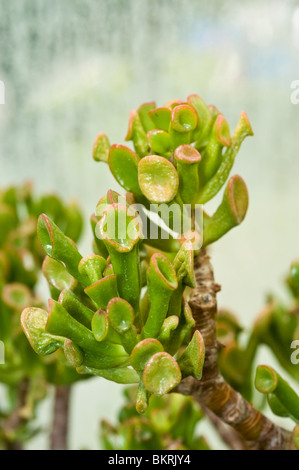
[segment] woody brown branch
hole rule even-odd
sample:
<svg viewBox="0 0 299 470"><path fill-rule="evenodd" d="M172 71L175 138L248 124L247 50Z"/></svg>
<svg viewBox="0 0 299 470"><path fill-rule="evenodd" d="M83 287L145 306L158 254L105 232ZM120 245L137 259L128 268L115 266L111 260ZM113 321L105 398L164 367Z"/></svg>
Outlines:
<svg viewBox="0 0 299 470"><path fill-rule="evenodd" d="M221 438L223 442L227 445L229 449L234 450L248 450L248 447L243 439L240 434L236 431L230 426L226 424L208 408L202 405L201 406L202 410L213 426Z"/></svg>
<svg viewBox="0 0 299 470"><path fill-rule="evenodd" d="M56 386L55 389L54 405L52 426L50 440L50 450L67 450L68 446L68 427L70 398L70 394L71 390L70 386L63 385L61 386Z"/></svg>
<svg viewBox="0 0 299 470"><path fill-rule="evenodd" d="M219 345L216 338L216 320L217 308L216 293L220 290L220 286L215 283L213 271L208 254L203 250L195 259L195 268L196 286L191 292L189 303L196 323L196 327L201 333L205 342L206 354L202 379L199 381L191 377L184 379L175 390L185 395L192 395L199 404L209 409L219 418L238 432L244 442L246 448L254 450L278 450L295 449L291 433L276 425L257 410L249 403L224 380L220 373L218 366L218 351Z"/></svg>

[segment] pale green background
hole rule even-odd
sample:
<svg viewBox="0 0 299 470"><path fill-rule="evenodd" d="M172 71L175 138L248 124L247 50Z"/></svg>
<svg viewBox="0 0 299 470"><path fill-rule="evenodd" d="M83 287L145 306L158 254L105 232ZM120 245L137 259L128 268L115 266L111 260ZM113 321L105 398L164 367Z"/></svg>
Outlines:
<svg viewBox="0 0 299 470"><path fill-rule="evenodd" d="M262 306L267 292L276 291L285 296L281 283L292 259L299 256L299 150L299 106L291 103L291 82L299 78L299 1L271 0L230 1L166 0L0 0L0 79L4 81L6 89L6 105L0 105L0 185L32 179L37 192L55 191L66 199L73 197L79 200L87 215L93 211L98 199L110 188L118 189L105 164L96 164L91 158L92 143L98 132L105 131L113 142L123 143L126 132L129 111L144 101L154 100L161 105L170 98L184 99L189 93L198 93L209 103L214 103L224 113L233 130L241 110L246 109L256 136L246 139L233 170L246 180L250 196L250 206L245 222L211 249L216 279L223 287L218 299L221 306L229 306L248 327ZM114 419L121 402L121 386L98 379L75 386L72 404L71 425L71 448L98 448L98 423L101 418ZM90 234L88 224L80 248L85 255L90 251ZM42 422L46 427L51 405L50 400L42 406ZM46 433L31 443L31 448L45 448ZM260 359L263 363L270 359L264 349ZM215 440L214 445L219 448L223 445Z"/></svg>

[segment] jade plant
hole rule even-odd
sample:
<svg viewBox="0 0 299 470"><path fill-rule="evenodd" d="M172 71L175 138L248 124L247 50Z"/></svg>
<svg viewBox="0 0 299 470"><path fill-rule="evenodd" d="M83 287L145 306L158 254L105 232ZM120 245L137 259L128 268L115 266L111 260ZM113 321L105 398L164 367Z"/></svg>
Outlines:
<svg viewBox="0 0 299 470"><path fill-rule="evenodd" d="M93 147L93 159L107 164L116 181L126 192L122 195L111 189L100 199L91 218L93 237L93 254L83 255L50 217L42 213L38 220L38 236L47 256L46 271L54 287L47 311L35 305L25 308L21 317L22 326L34 350L41 356L51 355L59 350L79 374L95 375L122 384L136 384L135 405L137 414L148 416L157 399L173 391L192 396L219 429L228 423L232 432L223 431L228 441L237 443L240 448L260 449L291 448L295 446L293 435L270 421L221 375L218 360L221 343L216 334L217 292L221 287L215 282L206 248L244 220L248 206L248 193L245 182L239 175L229 176L244 138L254 135L248 117L243 111L232 134L227 120L214 105L208 105L197 95L189 95L186 101L172 100L158 108L154 102L144 103L130 114L128 130L125 139L130 145L111 144L104 133L98 134ZM223 189L222 199L212 215L208 214L205 205ZM238 325L233 325L233 334L238 334Z"/></svg>
<svg viewBox="0 0 299 470"><path fill-rule="evenodd" d="M19 448L38 431L33 424L37 405L46 395L50 384L61 385L77 380L77 376L69 366L65 367L59 359L54 357L46 361L42 360L32 351L20 326L19 318L23 309L28 306L43 307L44 303L38 292L38 283L40 276L44 257L44 253L36 235L37 219L40 212L47 212L75 241L79 238L82 228L82 217L76 203L64 204L56 195L44 195L40 197L35 196L30 182L17 186L11 186L0 191L0 336L3 356L0 362L0 382L7 392L8 404L1 410L0 423L0 446L9 449Z"/></svg>

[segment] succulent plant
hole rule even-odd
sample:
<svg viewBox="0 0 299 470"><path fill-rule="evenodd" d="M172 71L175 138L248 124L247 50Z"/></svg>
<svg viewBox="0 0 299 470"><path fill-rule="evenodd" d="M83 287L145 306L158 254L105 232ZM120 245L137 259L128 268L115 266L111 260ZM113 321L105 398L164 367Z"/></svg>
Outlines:
<svg viewBox="0 0 299 470"><path fill-rule="evenodd" d="M116 180L127 192L126 199L112 190L101 198L91 219L95 237L95 254L82 256L72 242L48 216L40 215L38 223L38 236L47 256L44 262L44 273L51 287L52 298L49 302L49 313L37 307L28 307L22 313L22 326L34 350L41 355L51 354L58 349L63 350L66 358L80 374L95 374L120 383L137 383L136 408L141 413L146 412L150 395L162 396L177 386L183 378L191 375L200 381L205 355L205 346L200 332L196 329L186 294L188 288L195 287L194 268L194 251L214 241L243 220L247 210L248 196L245 183L237 174L229 180L220 205L213 216L203 215L203 237L199 230L194 215L196 205L205 203L217 194L227 179L241 143L252 131L246 114L242 113L237 128L231 138L227 121L215 107L206 105L198 95L190 95L186 102L172 101L160 109L153 103L146 103L131 113L126 141L132 140L135 152L127 146L116 144L111 146L105 133L99 134L94 144L93 153L94 160L107 162ZM181 232L179 238L158 236L156 240L150 239L142 221L140 203L146 209L152 209L151 203L171 205L174 201L184 211L184 205L191 205L189 216L191 231L198 232L197 238ZM173 215L168 227L173 228Z"/></svg>
<svg viewBox="0 0 299 470"><path fill-rule="evenodd" d="M109 254L109 260L97 254L82 257L73 244L47 216L41 214L38 224L39 237L48 255L54 258L45 258L44 267L47 278L59 293L58 298L49 300L49 313L38 307L29 307L22 312L22 326L34 350L41 355L51 354L58 349L63 349L67 360L81 373L98 375L120 383L139 383L137 395L137 409L141 412L146 410L149 394L163 395L175 387L183 377L191 373L200 379L204 355L204 346L200 333L196 330L191 339L191 330L194 325L190 309L183 296L183 287L177 299L178 284L185 286L193 282L193 259L190 255L189 241L183 244L173 263L162 253L144 254L142 261L148 264L145 281L147 292L141 297L142 286L140 273L141 259L139 247L142 239L142 232L138 220L125 204L108 203L97 225ZM120 238L113 238L104 231L111 220L120 215L125 217L125 235ZM175 316L169 313L169 307L174 294L179 305ZM175 355L187 338L189 342L188 347L175 360ZM111 199L111 191L106 197ZM175 337L175 347L171 339ZM131 228L130 236L126 233Z"/></svg>
<svg viewBox="0 0 299 470"><path fill-rule="evenodd" d="M44 195L38 198L34 194L31 184L27 183L19 186L14 186L1 190L0 196L0 339L3 346L4 359L0 364L0 382L7 388L9 399L8 406L1 411L0 426L0 445L10 448L15 448L34 435L36 431L32 425L36 410L36 406L46 395L49 383L56 384L65 384L77 380L77 376L70 366L64 367L60 357L53 357L49 360L43 361L32 351L20 326L20 314L24 308L29 306L38 307L44 306L44 302L37 294L37 286L44 256L44 253L38 241L36 231L38 214L42 211L49 213L64 230L77 241L82 230L82 217L78 207L75 203L65 204L55 195Z"/></svg>
<svg viewBox="0 0 299 470"><path fill-rule="evenodd" d="M272 423L247 401L252 363L258 344L266 339L256 328L244 355L238 343L241 327L227 312L218 317L218 335L228 346L219 353L220 343L216 336L217 292L220 288L214 281L213 273L205 248L244 220L248 205L248 192L243 179L237 175L229 177L234 161L244 139L253 134L247 115L243 111L232 136L227 121L214 105L206 105L198 95L190 95L186 101L172 100L160 108L153 102L143 104L130 114L128 131L125 140L133 143L133 149L123 144L111 144L104 133L98 134L93 147L93 156L96 161L107 163L117 182L127 193L123 196L111 190L99 200L91 220L94 253L83 257L69 237L45 214L40 215L38 222L38 237L47 255L44 264L44 273L52 289L48 311L36 306L26 307L21 316L22 326L34 350L44 356L63 351L65 359L81 374L94 375L123 384L136 384L135 406L138 414L150 413L151 405L171 391L191 396L205 408L213 419L229 424L242 448L293 448L298 432L297 427L293 435ZM135 420L126 431L120 426L124 446L143 446L143 440L134 439L149 425L148 421ZM203 206L219 193L227 181L220 204L212 216L208 215ZM292 322L276 334L283 335L284 347L293 330ZM297 291L296 276L292 278L293 291ZM103 432L108 440L110 431L107 427ZM218 361L226 379L219 373ZM237 389L232 388L228 382L233 382Z"/></svg>

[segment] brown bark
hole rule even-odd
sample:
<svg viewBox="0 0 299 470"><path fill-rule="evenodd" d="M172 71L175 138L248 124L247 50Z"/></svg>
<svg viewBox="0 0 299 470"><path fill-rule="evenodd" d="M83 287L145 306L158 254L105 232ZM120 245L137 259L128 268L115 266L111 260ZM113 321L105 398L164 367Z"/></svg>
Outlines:
<svg viewBox="0 0 299 470"><path fill-rule="evenodd" d="M246 443L239 433L230 426L226 424L208 408L202 405L202 410L213 426L225 444L232 450L248 450Z"/></svg>
<svg viewBox="0 0 299 470"><path fill-rule="evenodd" d="M68 386L56 386L55 389L54 405L52 426L50 440L50 450L67 450L68 446L68 420L69 414L70 394L71 388Z"/></svg>
<svg viewBox="0 0 299 470"><path fill-rule="evenodd" d="M195 258L195 266L196 286L191 293L189 302L196 323L196 327L201 333L205 342L206 354L202 379L199 381L191 377L184 379L175 390L185 395L192 395L197 402L211 411L225 423L232 427L241 437L245 447L254 450L279 450L294 449L292 434L276 425L257 410L249 403L224 380L219 371L217 350L219 346L216 337L216 324L215 320L217 311L216 293L220 290L220 286L215 284L213 271L207 254L203 251Z"/></svg>

